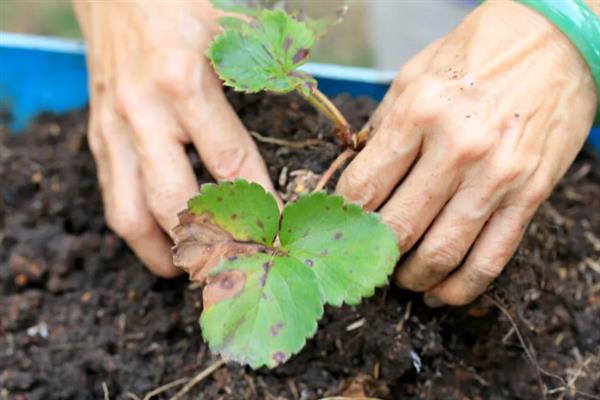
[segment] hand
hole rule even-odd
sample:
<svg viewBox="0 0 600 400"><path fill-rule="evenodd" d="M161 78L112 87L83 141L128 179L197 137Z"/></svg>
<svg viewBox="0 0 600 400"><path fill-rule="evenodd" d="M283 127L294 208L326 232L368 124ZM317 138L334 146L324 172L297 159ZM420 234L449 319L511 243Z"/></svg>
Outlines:
<svg viewBox="0 0 600 400"><path fill-rule="evenodd" d="M90 2L75 3L80 24L88 43L88 62L91 102L89 130L89 145L96 161L108 225L123 238L145 264L157 275L171 278L179 273L171 262L170 242L165 234L177 224L177 212L185 208L187 199L198 192L197 181L184 149L185 144L193 143L210 173L217 179L245 178L259 183L269 190L274 191L265 166L254 144L225 98L220 84L204 54L205 50L217 28L214 23L217 12L206 2Z"/></svg>
<svg viewBox="0 0 600 400"><path fill-rule="evenodd" d="M514 1L491 1L485 3L466 18L457 29L418 55L401 70L388 94L372 118L373 137L341 176L337 190L348 199L372 210L379 209L383 219L395 231L402 254L415 247L396 269L395 279L400 286L425 293L425 302L431 306L467 304L478 296L500 273L516 249L530 219L572 162L586 139L596 110L596 90L591 73L577 50L562 33L541 15Z"/></svg>

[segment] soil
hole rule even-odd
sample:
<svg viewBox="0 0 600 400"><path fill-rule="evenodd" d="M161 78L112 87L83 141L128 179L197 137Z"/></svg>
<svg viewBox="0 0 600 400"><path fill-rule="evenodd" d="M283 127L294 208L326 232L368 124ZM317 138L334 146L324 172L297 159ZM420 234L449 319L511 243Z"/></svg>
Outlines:
<svg viewBox="0 0 600 400"><path fill-rule="evenodd" d="M424 306L419 295L390 287L380 289L374 297L355 307L328 308L317 334L301 353L277 369L253 371L237 365L222 366L186 395L191 399L315 399L331 395L370 396L386 399L480 399L597 398L600 394L600 161L588 150L583 151L551 197L541 208L513 260L489 292L469 307L430 309ZM24 135L2 138L0 148L0 399L142 399L150 390L174 380L191 377L217 360L203 343L197 321L201 307L201 290L184 279L164 280L152 276L105 223L94 164L85 140L86 113L82 111L59 116L41 116ZM247 127L266 136L297 140L318 137L326 142L309 150L259 143L274 181L286 192L292 172L303 168L321 173L339 152L324 121L295 96L243 96L228 94ZM356 127L365 121L375 104L367 99L339 98L337 102ZM201 182L210 180L193 151L189 151ZM169 398L180 385L154 398Z"/></svg>

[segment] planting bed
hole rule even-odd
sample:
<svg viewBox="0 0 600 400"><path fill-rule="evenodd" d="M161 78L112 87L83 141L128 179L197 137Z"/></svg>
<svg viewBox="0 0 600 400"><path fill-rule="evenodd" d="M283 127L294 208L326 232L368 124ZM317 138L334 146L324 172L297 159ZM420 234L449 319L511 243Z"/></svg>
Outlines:
<svg viewBox="0 0 600 400"><path fill-rule="evenodd" d="M317 334L300 354L277 369L252 371L234 364L222 367L187 394L190 399L315 399L331 395L368 395L385 399L492 399L583 398L600 395L600 161L585 149L547 203L540 209L517 254L488 295L469 307L430 310L421 303L420 296L391 287L380 289L374 297L355 307L328 308ZM201 289L190 287L186 279L161 280L148 273L121 241L105 225L93 161L85 141L86 112L79 112L61 116L41 116L23 136L1 138L0 158L0 399L102 399L106 388L109 399L140 399L153 388L180 378L190 377L215 361L203 342L197 321L201 307ZM263 143L258 144L279 189L291 196L299 186L291 183L299 168L322 172L339 152L326 126L307 103L294 96L243 96L228 94L248 128L264 135L294 140L322 137L325 143L308 150ZM340 97L336 102L355 126L361 126L374 106L373 102ZM209 181L196 156L189 151L201 181ZM160 395L167 399L177 388Z"/></svg>

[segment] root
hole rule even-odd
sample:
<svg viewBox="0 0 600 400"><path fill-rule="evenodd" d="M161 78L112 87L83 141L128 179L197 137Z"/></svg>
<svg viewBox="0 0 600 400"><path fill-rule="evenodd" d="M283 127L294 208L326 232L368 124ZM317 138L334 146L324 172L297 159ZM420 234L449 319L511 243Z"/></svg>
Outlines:
<svg viewBox="0 0 600 400"><path fill-rule="evenodd" d="M188 392L196 385L212 374L212 373L225 364L225 360L221 359L212 364L192 378L187 384L172 397L171 396L170 400L177 400L179 399Z"/></svg>
<svg viewBox="0 0 600 400"><path fill-rule="evenodd" d="M170 398L170 400L175 400L179 399L192 389L196 385L201 382L219 368L226 363L223 359L220 359L209 366L192 378L180 378L152 390L144 396L143 400L149 400L158 395L166 391L184 384L186 385L178 391L175 395Z"/></svg>
<svg viewBox="0 0 600 400"><path fill-rule="evenodd" d="M189 378L181 378L176 380L156 388L149 392L144 396L143 400L149 400L153 397L159 394L177 386L179 386L189 381L191 379Z"/></svg>
<svg viewBox="0 0 600 400"><path fill-rule="evenodd" d="M106 383L107 382L102 381L103 396L104 400L110 400L110 396L108 387Z"/></svg>
<svg viewBox="0 0 600 400"><path fill-rule="evenodd" d="M347 148L337 157L323 174L316 186L313 192L321 191L326 185L336 171L344 165L346 161L356 153L353 149Z"/></svg>
<svg viewBox="0 0 600 400"><path fill-rule="evenodd" d="M300 141L291 141L283 139L276 138L264 136L254 131L249 131L252 137L261 142L280 146L294 148L301 148L321 146L327 143L319 139L308 139Z"/></svg>
<svg viewBox="0 0 600 400"><path fill-rule="evenodd" d="M575 374L571 381L567 382L563 377L548 371L542 367L540 365L534 352L526 342L520 330L513 317L507 309L506 307L501 304L500 300L490 295L485 294L483 296L493 303L506 317L512 326L511 331L514 331L527 357L532 365L535 369L538 376L538 380L542 393L543 398L546 399L548 394L552 394L572 389L575 393L583 397L596 400L600 400L600 397L596 396L596 395L576 390L574 384L576 380L581 372ZM548 391L544 384L541 375L553 378L559 381L562 386Z"/></svg>

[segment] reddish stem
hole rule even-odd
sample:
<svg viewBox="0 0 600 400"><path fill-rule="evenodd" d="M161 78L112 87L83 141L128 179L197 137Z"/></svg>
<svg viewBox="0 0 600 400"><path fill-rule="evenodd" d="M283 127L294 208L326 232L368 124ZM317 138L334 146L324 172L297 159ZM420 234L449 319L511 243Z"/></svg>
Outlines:
<svg viewBox="0 0 600 400"><path fill-rule="evenodd" d="M343 166L346 161L356 153L352 148L346 148L332 163L324 173L318 182L313 192L316 192L322 190L331 178L336 171Z"/></svg>
<svg viewBox="0 0 600 400"><path fill-rule="evenodd" d="M348 147L353 147L353 140L350 126L346 119L333 103L320 91L316 87L310 91L298 90L314 107L330 120L335 127L334 132L341 142Z"/></svg>

